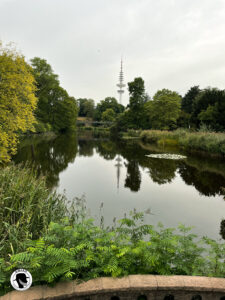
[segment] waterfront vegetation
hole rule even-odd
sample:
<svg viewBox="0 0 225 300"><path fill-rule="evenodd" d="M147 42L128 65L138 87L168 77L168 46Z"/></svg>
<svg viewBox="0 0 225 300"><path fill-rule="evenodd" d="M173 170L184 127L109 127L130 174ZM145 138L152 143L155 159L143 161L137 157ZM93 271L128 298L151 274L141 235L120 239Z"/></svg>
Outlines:
<svg viewBox="0 0 225 300"><path fill-rule="evenodd" d="M76 279L85 280L102 276L112 276L116 277L130 274L197 275L225 277L225 243L219 242L206 237L200 238L190 232L191 228L181 225L177 228L165 228L160 223L156 228L150 224L144 224L144 213L134 210L122 219L114 222L111 227L105 227L103 215L99 220L92 219L87 212L84 198L68 202L65 196L50 192L47 188L44 177L37 177L34 171L27 167L10 165L2 170L0 178L0 184L1 222L3 226L1 230L0 289L2 294L10 290L9 278L12 270L19 268L28 269L32 274L34 284L53 284L59 281Z"/></svg>
<svg viewBox="0 0 225 300"><path fill-rule="evenodd" d="M225 156L225 133L209 132L190 132L184 129L177 129L179 130L171 131L149 130L141 131L140 137L144 142L151 143L155 143L159 145L163 145L178 146L184 149L189 151L204 152L208 154L215 155Z"/></svg>

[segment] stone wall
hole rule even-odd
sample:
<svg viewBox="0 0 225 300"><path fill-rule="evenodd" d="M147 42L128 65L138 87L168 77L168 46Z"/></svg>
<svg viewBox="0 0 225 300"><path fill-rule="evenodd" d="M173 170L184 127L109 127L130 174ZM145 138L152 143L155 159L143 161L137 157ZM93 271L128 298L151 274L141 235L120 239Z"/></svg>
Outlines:
<svg viewBox="0 0 225 300"><path fill-rule="evenodd" d="M59 300L63 299L78 300L174 300L225 300L225 279L221 278L214 278L195 276L170 276L148 275L132 275L122 278L100 278L79 284L76 283L76 281L60 283L53 288L45 286L35 286L24 292L14 291L0 297L0 300L31 300L38 299Z"/></svg>

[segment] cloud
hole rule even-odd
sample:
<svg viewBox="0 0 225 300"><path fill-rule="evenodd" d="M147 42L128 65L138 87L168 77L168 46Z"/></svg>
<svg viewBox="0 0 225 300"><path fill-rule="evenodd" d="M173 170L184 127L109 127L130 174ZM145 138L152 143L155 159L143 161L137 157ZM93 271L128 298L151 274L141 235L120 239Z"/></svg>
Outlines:
<svg viewBox="0 0 225 300"><path fill-rule="evenodd" d="M203 87L210 85L224 88L223 83L225 60L224 56L225 44L224 40L225 28L224 18L225 4L223 0L156 0L63 0L19 0L0 0L0 38L3 42L14 41L28 59L37 56L47 59L59 76L62 86L68 90L70 94L77 98L82 97L92 98L98 101L108 96L117 96L116 89L120 65L120 58L123 53L124 60L124 73L126 82L132 80L138 76L142 76L146 83L146 89L151 95L159 89L164 88L171 88L183 94L194 84L199 84ZM128 96L127 91L124 100L128 103Z"/></svg>

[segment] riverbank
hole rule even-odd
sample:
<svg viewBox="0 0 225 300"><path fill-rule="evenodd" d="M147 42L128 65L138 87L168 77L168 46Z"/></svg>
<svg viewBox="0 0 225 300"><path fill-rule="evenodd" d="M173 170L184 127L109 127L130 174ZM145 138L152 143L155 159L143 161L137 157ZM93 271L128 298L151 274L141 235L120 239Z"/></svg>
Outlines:
<svg viewBox="0 0 225 300"><path fill-rule="evenodd" d="M84 133L88 133L92 134L95 138L102 137L110 137L110 128L108 127L99 127L87 126L83 126L81 127L77 127L77 133L80 134Z"/></svg>
<svg viewBox="0 0 225 300"><path fill-rule="evenodd" d="M162 146L166 145L173 146L177 146L186 151L191 152L198 152L202 154L206 154L212 156L225 157L225 133L207 132L189 132L186 130L177 129L179 130L173 131L147 130L141 132L140 137L143 142L156 144Z"/></svg>

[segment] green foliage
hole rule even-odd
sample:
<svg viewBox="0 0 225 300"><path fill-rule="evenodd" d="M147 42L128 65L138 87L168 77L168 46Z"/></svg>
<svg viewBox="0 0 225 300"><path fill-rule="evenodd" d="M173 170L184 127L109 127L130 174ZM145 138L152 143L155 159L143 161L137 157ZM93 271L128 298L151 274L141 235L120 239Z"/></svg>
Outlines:
<svg viewBox="0 0 225 300"><path fill-rule="evenodd" d="M84 117L93 118L94 114L95 105L94 104L94 100L90 99L83 98L79 98L78 100L77 98L78 108L79 106L79 111L78 115L82 117Z"/></svg>
<svg viewBox="0 0 225 300"><path fill-rule="evenodd" d="M52 127L49 123L44 123L40 121L38 121L38 122L34 124L34 128L36 133L43 133L51 131Z"/></svg>
<svg viewBox="0 0 225 300"><path fill-rule="evenodd" d="M141 139L146 142L153 143L157 143L161 140L165 140L164 141L166 145L166 140L173 140L177 141L178 145L187 150L192 151L203 151L209 154L219 155L224 156L225 154L225 134L221 133L209 132L209 130L205 131L205 125L204 127L204 132L201 131L192 133L187 130L183 129L179 129L173 132L169 131L146 130L141 133Z"/></svg>
<svg viewBox="0 0 225 300"><path fill-rule="evenodd" d="M182 99L181 107L184 112L188 114L191 114L193 110L193 104L194 100L199 94L201 90L200 91L199 86L193 86L195 87L191 87Z"/></svg>
<svg viewBox="0 0 225 300"><path fill-rule="evenodd" d="M193 103L193 109L191 117L192 122L198 127L199 127L201 123L205 123L208 126L217 131L221 131L225 129L225 90L221 90L214 88L208 88L201 91L195 99Z"/></svg>
<svg viewBox="0 0 225 300"><path fill-rule="evenodd" d="M116 114L112 108L109 108L105 110L102 114L102 121L107 121L105 122L109 121L107 122L113 122L115 120Z"/></svg>
<svg viewBox="0 0 225 300"><path fill-rule="evenodd" d="M51 220L56 220L63 217L65 213L64 198L49 191L46 187L45 181L42 177L36 178L36 172L32 169L23 168L19 166L10 165L0 170L0 221L1 225L0 232L0 252L2 257L11 252L16 253L24 249L24 240L28 238L38 238L40 234L47 230L48 225Z"/></svg>
<svg viewBox="0 0 225 300"><path fill-rule="evenodd" d="M150 122L153 128L158 129L172 129L176 128L176 122L180 114L181 98L178 94L178 93L165 89L159 91L154 95L153 100L154 101L150 101L146 104L146 108L148 111Z"/></svg>
<svg viewBox="0 0 225 300"><path fill-rule="evenodd" d="M13 269L22 267L27 269L32 273L34 285L75 279L86 280L103 276L125 276L131 274L150 274L173 275L171 274L214 276L225 277L225 244L219 243L213 240L205 238L197 240L194 234L189 233L191 228L180 225L176 231L172 228L165 228L159 223L157 229L151 225L143 225L144 214L136 211L131 211L129 217L125 217L112 227L97 226L86 214L85 207L78 199L71 219L66 218L60 223L51 222L47 232L37 240L26 240L26 250L12 255L8 261L1 260L1 270L2 286L6 291L9 287L8 278Z"/></svg>
<svg viewBox="0 0 225 300"><path fill-rule="evenodd" d="M2 293L11 290L9 278L13 270L23 267L32 273L34 285L41 284L53 284L57 282L75 279L86 280L102 276L123 276L131 274L155 274L170 275L175 274L225 277L225 245L208 238L197 239L196 235L190 233L191 228L180 225L177 229L171 228L164 228L161 223L156 227L144 223L144 213L134 210L118 222L114 221L112 226L105 228L102 217L99 225L87 214L85 200L81 198L65 205L65 200L55 194L50 194L46 188L43 178L35 179L35 173L19 167L10 166L4 169L0 176L1 190L1 210L4 214L3 230L1 229L0 288Z"/></svg>
<svg viewBox="0 0 225 300"><path fill-rule="evenodd" d="M36 57L31 60L34 75L37 83L37 89L36 95L38 98L38 104L36 112L37 119L44 123L50 123L52 127L55 131L70 131L75 129L76 125L76 121L78 109L76 101L74 98L69 96L66 90L61 87L58 79L58 75L54 74L52 69L46 60Z"/></svg>
<svg viewBox="0 0 225 300"><path fill-rule="evenodd" d="M145 101L145 93L144 80L140 77L136 78L135 78L133 82L129 82L128 84L128 88L130 96L130 103L129 105L130 109L136 111L134 110L141 108Z"/></svg>
<svg viewBox="0 0 225 300"><path fill-rule="evenodd" d="M33 76L31 67L25 62L25 58L10 47L6 48L3 47L0 40L0 163L3 162L9 161L11 155L16 153L18 133L25 132L28 130L34 130L33 123L35 123L35 119L33 113L36 107L37 99L35 96L35 80Z"/></svg>
<svg viewBox="0 0 225 300"><path fill-rule="evenodd" d="M105 99L100 101L101 102L97 104L94 115L94 119L100 121L102 118L102 114L108 109L112 109L115 113L117 115L123 112L124 110L124 106L118 103L116 99L112 97L106 97Z"/></svg>
<svg viewBox="0 0 225 300"><path fill-rule="evenodd" d="M148 120L146 112L145 103L149 100L149 96L145 93L144 81L140 76L139 78L135 78L133 82L129 82L128 84L128 88L130 96L129 103L129 111L127 112L128 116L127 128L139 129L142 128L149 128ZM147 125L146 123L147 120Z"/></svg>

